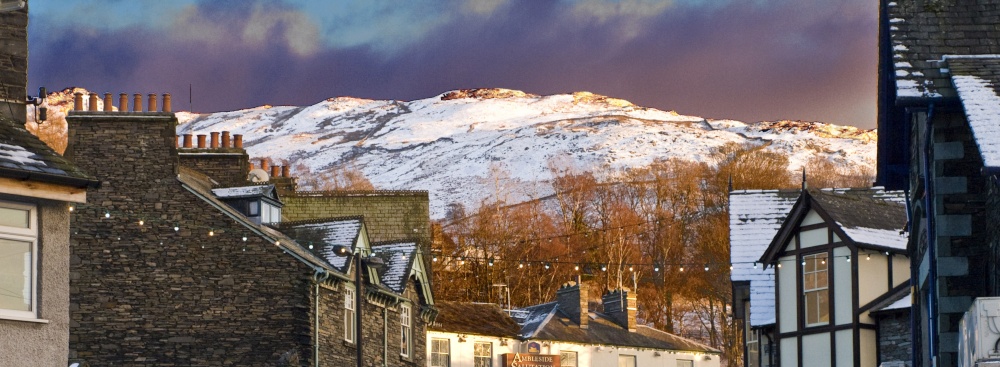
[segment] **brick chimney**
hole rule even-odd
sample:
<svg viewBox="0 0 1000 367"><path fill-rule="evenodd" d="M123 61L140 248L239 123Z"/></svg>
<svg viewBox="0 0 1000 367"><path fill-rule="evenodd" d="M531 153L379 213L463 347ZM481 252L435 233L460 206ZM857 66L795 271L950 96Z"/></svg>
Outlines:
<svg viewBox="0 0 1000 367"><path fill-rule="evenodd" d="M3 80L4 88L0 88L0 114L23 124L26 120L27 107L26 103L27 89L28 44L27 37L28 13L26 8L13 11L0 13L0 45L0 60L5 60L0 66L0 80Z"/></svg>
<svg viewBox="0 0 1000 367"><path fill-rule="evenodd" d="M636 318L637 304L634 292L630 292L628 288L623 288L610 291L605 293L602 298L604 309L604 313L622 327L632 332L636 331Z"/></svg>
<svg viewBox="0 0 1000 367"><path fill-rule="evenodd" d="M589 316L587 298L587 288L586 284L578 283L575 281L570 281L562 285L557 291L557 301L559 310L568 315L571 320L579 325L583 329L588 329Z"/></svg>

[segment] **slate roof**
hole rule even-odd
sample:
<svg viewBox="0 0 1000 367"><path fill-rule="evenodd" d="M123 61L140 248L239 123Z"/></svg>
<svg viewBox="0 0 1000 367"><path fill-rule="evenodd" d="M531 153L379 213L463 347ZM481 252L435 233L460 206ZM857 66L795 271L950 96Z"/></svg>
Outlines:
<svg viewBox="0 0 1000 367"><path fill-rule="evenodd" d="M984 167L1000 167L1000 97L998 92L1000 88L1000 55L993 55L976 58L949 58L948 62L952 77L952 81L957 91L976 143L982 156Z"/></svg>
<svg viewBox="0 0 1000 367"><path fill-rule="evenodd" d="M0 117L0 177L6 177L78 187L95 187L99 186L99 181L88 175L54 151L44 143L25 129L22 124L5 117Z"/></svg>
<svg viewBox="0 0 1000 367"><path fill-rule="evenodd" d="M891 41L897 94L898 98L955 98L957 94L947 73L947 64L940 62L947 55L996 55L1000 53L1000 0L952 0L940 1L918 0L895 0L887 3L887 24Z"/></svg>
<svg viewBox="0 0 1000 367"><path fill-rule="evenodd" d="M749 281L751 302L750 317L751 326L757 327L775 323L775 287L774 269L759 265L755 268L753 263L758 261L768 246L799 196L800 190L741 190L731 192L729 201L731 261L733 267L731 274L731 281Z"/></svg>
<svg viewBox="0 0 1000 367"><path fill-rule="evenodd" d="M809 194L820 206L840 227L849 238L857 244L880 248L885 247L898 250L906 250L908 236L905 230L907 219L905 205L864 195L855 195L824 190L809 190ZM872 191L872 195L878 192Z"/></svg>
<svg viewBox="0 0 1000 367"><path fill-rule="evenodd" d="M341 255L335 250L337 246L346 246L354 251L363 229L363 220L361 216L355 217L337 218L292 222L284 222L279 224L281 231L294 239L299 243L313 246L313 252L321 257L339 271L346 274L349 269L349 255Z"/></svg>
<svg viewBox="0 0 1000 367"><path fill-rule="evenodd" d="M439 312L433 324L428 325L428 330L435 331L512 338L519 338L520 326L496 304L443 301L438 301L435 305Z"/></svg>
<svg viewBox="0 0 1000 367"><path fill-rule="evenodd" d="M402 294L405 291L414 260L418 247L416 241L402 241L398 242L372 244L372 250L373 254L381 258L385 265L379 272L380 281L386 287L398 294Z"/></svg>
<svg viewBox="0 0 1000 367"><path fill-rule="evenodd" d="M255 185L253 186L248 186L234 187L211 189L212 193L217 197L223 199L227 199L249 197L257 197L262 196L273 197L272 194L274 191L274 185Z"/></svg>
<svg viewBox="0 0 1000 367"><path fill-rule="evenodd" d="M606 315L598 312L589 312L588 329L582 329L565 314L561 312L555 302L552 302L523 309L521 313L512 314L518 322L523 322L520 334L524 339L556 341L595 345L599 345L708 353L721 353L718 350L694 341L642 325L638 325L635 332L630 332L619 325Z"/></svg>
<svg viewBox="0 0 1000 367"><path fill-rule="evenodd" d="M179 166L177 179L183 187L193 193L197 197L219 210L238 223L270 241L274 241L278 247L293 255L301 261L318 268L340 272L323 259L317 256L288 236L272 228L254 223L242 214L214 196L211 191L210 180L207 176L187 167Z"/></svg>

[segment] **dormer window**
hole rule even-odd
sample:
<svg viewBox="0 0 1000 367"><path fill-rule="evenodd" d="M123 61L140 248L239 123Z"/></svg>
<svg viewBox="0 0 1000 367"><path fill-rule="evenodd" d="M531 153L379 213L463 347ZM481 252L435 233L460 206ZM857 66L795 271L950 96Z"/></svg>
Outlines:
<svg viewBox="0 0 1000 367"><path fill-rule="evenodd" d="M281 219L281 209L283 205L278 197L273 185L259 185L257 186L251 186L224 188L213 189L212 192L222 201L245 216L254 223L261 224L280 223Z"/></svg>

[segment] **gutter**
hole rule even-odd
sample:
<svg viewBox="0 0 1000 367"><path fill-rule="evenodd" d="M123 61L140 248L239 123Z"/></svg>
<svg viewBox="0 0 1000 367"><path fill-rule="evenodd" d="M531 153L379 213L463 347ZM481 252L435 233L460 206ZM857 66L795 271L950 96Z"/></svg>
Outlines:
<svg viewBox="0 0 1000 367"><path fill-rule="evenodd" d="M36 172L5 168L0 168L0 177L48 183L79 188L96 188L100 187L101 181L94 179L78 178L62 175L40 172Z"/></svg>
<svg viewBox="0 0 1000 367"><path fill-rule="evenodd" d="M933 165L930 161L931 157L931 144L934 110L934 102L929 102L925 130L923 153L924 184L925 188L924 193L927 240L928 247L927 254L929 263L928 276L929 289L927 302L928 310L928 342L929 356L933 364L936 360L938 347L936 338L938 330L937 323L937 280L936 242L934 196Z"/></svg>

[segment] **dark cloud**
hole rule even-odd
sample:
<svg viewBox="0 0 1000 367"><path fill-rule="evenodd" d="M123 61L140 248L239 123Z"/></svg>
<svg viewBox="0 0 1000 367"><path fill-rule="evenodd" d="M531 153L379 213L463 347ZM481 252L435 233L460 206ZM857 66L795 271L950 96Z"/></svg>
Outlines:
<svg viewBox="0 0 1000 367"><path fill-rule="evenodd" d="M178 107L186 109L188 84L194 84L194 110L204 112L246 108L264 104L311 104L329 97L346 95L369 98L410 100L429 97L450 89L480 87L506 87L543 95L584 90L630 100L637 104L693 115L744 120L803 119L873 127L874 121L877 10L869 0L736 2L712 8L676 5L655 16L582 16L564 3L521 0L497 7L490 15L455 11L448 22L424 34L419 42L402 45L390 54L368 45L337 49L324 46L320 40L301 39L315 30L288 6L271 9L263 23L254 6L242 2L191 8L167 30L136 27L102 31L65 28L32 18L30 68L30 84L58 88L76 85L100 92L173 92ZM266 25L247 30L251 24Z"/></svg>

